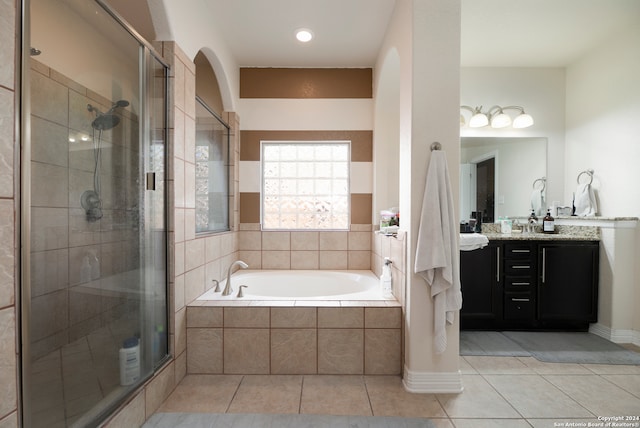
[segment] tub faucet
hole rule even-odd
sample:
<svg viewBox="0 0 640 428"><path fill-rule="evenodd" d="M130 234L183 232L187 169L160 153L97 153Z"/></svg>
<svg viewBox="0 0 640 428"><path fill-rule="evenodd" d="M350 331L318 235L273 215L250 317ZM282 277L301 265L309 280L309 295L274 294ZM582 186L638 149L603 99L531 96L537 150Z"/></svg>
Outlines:
<svg viewBox="0 0 640 428"><path fill-rule="evenodd" d="M235 265L239 265L240 267L244 269L248 268L248 266L244 261L238 260L234 262L229 266L228 271L227 278L224 290L222 292L222 296L226 296L232 294L233 290L231 286L231 280L232 270Z"/></svg>

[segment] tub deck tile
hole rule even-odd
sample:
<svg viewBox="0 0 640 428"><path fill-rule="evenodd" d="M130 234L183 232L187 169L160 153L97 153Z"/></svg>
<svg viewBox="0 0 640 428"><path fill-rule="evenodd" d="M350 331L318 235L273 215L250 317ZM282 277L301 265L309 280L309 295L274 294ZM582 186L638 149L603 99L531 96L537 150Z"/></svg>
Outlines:
<svg viewBox="0 0 640 428"><path fill-rule="evenodd" d="M287 300L289 301L283 300L276 301L268 300L253 300L248 302L248 306L255 306L278 307L291 307L295 306L295 300Z"/></svg>
<svg viewBox="0 0 640 428"><path fill-rule="evenodd" d="M356 301L345 300L341 302L341 306L346 307L387 307L387 301L383 300L376 300L364 301L366 300Z"/></svg>
<svg viewBox="0 0 640 428"><path fill-rule="evenodd" d="M341 307L341 300L313 300L309 301L301 300L296 300L294 306L307 307Z"/></svg>

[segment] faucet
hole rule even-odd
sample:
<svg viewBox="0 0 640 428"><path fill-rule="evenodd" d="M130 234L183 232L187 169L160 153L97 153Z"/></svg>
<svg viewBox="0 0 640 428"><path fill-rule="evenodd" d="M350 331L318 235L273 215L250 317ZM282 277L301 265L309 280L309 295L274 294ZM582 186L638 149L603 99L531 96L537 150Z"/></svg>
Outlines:
<svg viewBox="0 0 640 428"><path fill-rule="evenodd" d="M234 262L229 266L228 271L227 278L224 290L223 290L221 295L224 296L230 295L233 291L232 287L231 286L231 280L232 270L235 265L239 265L240 267L244 269L248 268L248 266L244 261L238 260Z"/></svg>

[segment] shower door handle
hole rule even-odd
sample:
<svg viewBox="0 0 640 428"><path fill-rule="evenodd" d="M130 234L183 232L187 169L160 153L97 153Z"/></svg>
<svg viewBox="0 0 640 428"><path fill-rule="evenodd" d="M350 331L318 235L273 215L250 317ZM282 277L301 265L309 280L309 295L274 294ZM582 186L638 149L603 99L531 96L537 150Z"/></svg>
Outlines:
<svg viewBox="0 0 640 428"><path fill-rule="evenodd" d="M147 172L146 175L146 190L152 190L152 191L156 190L156 173L154 172Z"/></svg>

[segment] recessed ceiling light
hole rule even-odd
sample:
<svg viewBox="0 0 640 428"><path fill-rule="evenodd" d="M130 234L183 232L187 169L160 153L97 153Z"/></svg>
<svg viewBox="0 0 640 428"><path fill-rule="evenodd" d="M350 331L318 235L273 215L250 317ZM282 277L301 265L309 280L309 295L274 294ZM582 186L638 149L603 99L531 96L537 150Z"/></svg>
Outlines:
<svg viewBox="0 0 640 428"><path fill-rule="evenodd" d="M299 41L304 43L308 42L313 38L313 34L310 30L302 28L297 30L296 31L296 37Z"/></svg>

